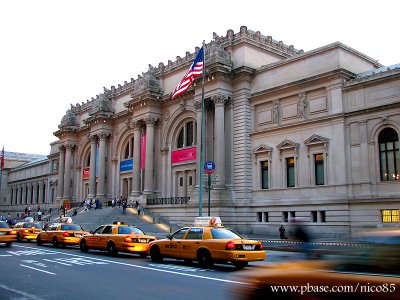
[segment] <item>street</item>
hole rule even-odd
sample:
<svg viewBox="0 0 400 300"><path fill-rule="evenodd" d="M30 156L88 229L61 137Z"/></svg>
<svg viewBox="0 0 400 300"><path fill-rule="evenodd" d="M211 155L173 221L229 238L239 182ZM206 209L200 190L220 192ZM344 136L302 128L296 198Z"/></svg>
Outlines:
<svg viewBox="0 0 400 300"><path fill-rule="evenodd" d="M154 263L148 258L143 259L135 255L121 253L114 257L99 251L92 251L83 254L77 247L57 248L50 246L38 246L34 243L13 243L11 247L0 247L1 270L0 279L0 299L75 299L79 298L86 299L225 299L232 298L230 292L234 285L239 285L243 284L237 276L238 272L244 272L263 264L268 264L267 260L280 261L281 253L268 250L266 261L252 263L243 271L237 271L232 265L217 265L212 269L200 269L196 263L190 264L174 260L165 260L161 263Z"/></svg>

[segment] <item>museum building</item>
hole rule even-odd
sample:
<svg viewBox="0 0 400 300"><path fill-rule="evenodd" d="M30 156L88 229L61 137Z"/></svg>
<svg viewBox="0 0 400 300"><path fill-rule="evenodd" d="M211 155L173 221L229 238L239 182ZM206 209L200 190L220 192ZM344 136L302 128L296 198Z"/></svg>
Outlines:
<svg viewBox="0 0 400 300"><path fill-rule="evenodd" d="M301 220L316 237L340 237L365 228L399 227L400 191L400 155L399 144L400 122L400 65L386 67L366 55L339 42L305 52L242 26L239 32L228 30L225 36L214 34L212 41L205 45L205 79L198 78L186 93L172 100L171 93L190 67L199 49L157 66L151 66L137 78L103 90L100 94L87 101L70 106L54 134L57 138L47 158L40 161L46 174L36 175L32 163L8 170L6 198L1 204L1 210L18 211L31 204L57 207L66 202L81 202L85 199L99 199L106 202L116 197L126 198L130 203L137 201L143 206L173 223L190 224L199 213L199 203L202 103L204 97L205 125L204 161L212 161L216 164L208 199L208 183L203 182L202 211L205 216L209 206L212 215L219 215L226 225L244 233L275 236L281 223L290 228L292 220Z"/></svg>

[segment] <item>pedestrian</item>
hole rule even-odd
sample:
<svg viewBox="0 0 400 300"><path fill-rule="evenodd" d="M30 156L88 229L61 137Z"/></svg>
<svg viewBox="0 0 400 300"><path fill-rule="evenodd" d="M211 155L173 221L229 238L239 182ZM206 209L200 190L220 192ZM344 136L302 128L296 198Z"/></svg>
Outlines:
<svg viewBox="0 0 400 300"><path fill-rule="evenodd" d="M65 206L64 208L64 217L66 217L67 212L67 208Z"/></svg>
<svg viewBox="0 0 400 300"><path fill-rule="evenodd" d="M37 213L38 219L38 221L41 221L42 219L42 211L39 210Z"/></svg>
<svg viewBox="0 0 400 300"><path fill-rule="evenodd" d="M127 202L125 201L124 200L122 206L123 210L123 214L126 215Z"/></svg>
<svg viewBox="0 0 400 300"><path fill-rule="evenodd" d="M40 206L39 204L37 207L37 212L41 211Z"/></svg>
<svg viewBox="0 0 400 300"><path fill-rule="evenodd" d="M52 208L50 207L48 211L48 214L51 214L52 212Z"/></svg>
<svg viewBox="0 0 400 300"><path fill-rule="evenodd" d="M280 239L286 239L285 231L285 227L282 225L279 227Z"/></svg>

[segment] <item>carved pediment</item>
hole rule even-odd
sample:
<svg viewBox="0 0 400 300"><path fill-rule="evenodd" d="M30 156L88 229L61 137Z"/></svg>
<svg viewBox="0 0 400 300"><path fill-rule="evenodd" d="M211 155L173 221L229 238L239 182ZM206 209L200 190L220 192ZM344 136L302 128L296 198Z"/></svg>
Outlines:
<svg viewBox="0 0 400 300"><path fill-rule="evenodd" d="M275 147L279 150L289 149L298 148L299 148L300 145L299 144L289 140L285 139L285 140L280 143L280 144Z"/></svg>
<svg viewBox="0 0 400 300"><path fill-rule="evenodd" d="M273 148L265 145L263 144L261 144L257 146L253 149L253 153L255 154L260 153L271 153L273 150Z"/></svg>
<svg viewBox="0 0 400 300"><path fill-rule="evenodd" d="M327 138L317 135L318 134L314 134L305 141L304 142L305 145L308 146L321 144L323 145L328 144L330 140Z"/></svg>

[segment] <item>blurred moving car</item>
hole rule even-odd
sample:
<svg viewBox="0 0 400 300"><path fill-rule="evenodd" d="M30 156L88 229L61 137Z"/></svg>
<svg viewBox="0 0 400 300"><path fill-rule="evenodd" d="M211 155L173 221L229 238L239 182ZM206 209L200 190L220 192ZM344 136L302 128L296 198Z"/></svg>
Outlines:
<svg viewBox="0 0 400 300"><path fill-rule="evenodd" d="M383 231L373 231L359 234L355 237L352 250L347 249L345 254L339 251L340 255L336 255L332 260L301 260L275 264L264 267L256 271L243 274L241 278L246 284L239 286L234 291L234 296L243 299L363 299L400 299L400 230L385 230Z"/></svg>
<svg viewBox="0 0 400 300"><path fill-rule="evenodd" d="M4 221L0 221L0 243L5 243L5 244L8 248L11 244L11 243L16 241L17 237L17 232L10 227L8 223Z"/></svg>
<svg viewBox="0 0 400 300"><path fill-rule="evenodd" d="M71 218L61 218L61 223L56 223L52 224L45 230L39 233L37 237L37 244L41 245L44 243L51 243L55 247L70 245L79 245L79 242L82 235L88 234L90 233L85 231L80 225L73 224Z"/></svg>
<svg viewBox="0 0 400 300"><path fill-rule="evenodd" d="M242 239L239 235L223 227L220 217L199 217L195 219L194 226L181 228L171 235L167 235L167 239L158 240L150 243L148 253L153 261L158 262L165 258L181 259L186 261L191 262L196 260L201 267L211 267L215 262L222 263L231 263L237 268L242 268L252 261L261 261L265 259L266 254L260 241Z"/></svg>
<svg viewBox="0 0 400 300"><path fill-rule="evenodd" d="M138 254L142 257L147 257L147 249L149 242L156 240L156 237L147 235L139 228L135 226L125 224L122 222L115 222L112 224L106 225L102 225L90 233L81 237L79 245L82 252L86 252L90 249L104 250L108 251L110 255L116 255L119 251Z"/></svg>
<svg viewBox="0 0 400 300"><path fill-rule="evenodd" d="M36 222L34 222L33 218L26 218L24 222L19 222L14 225L14 229L17 233L17 241L22 241L24 240L29 241L34 240L38 237L37 236L42 230L40 223Z"/></svg>

